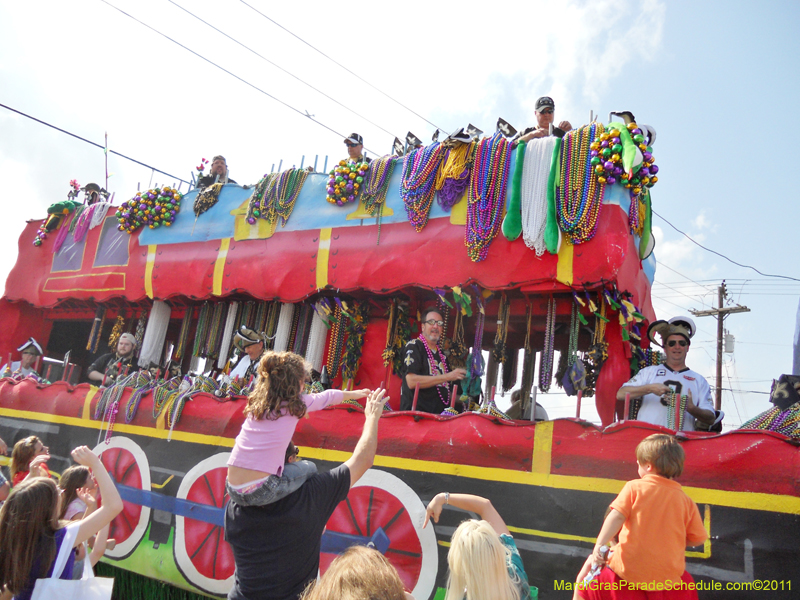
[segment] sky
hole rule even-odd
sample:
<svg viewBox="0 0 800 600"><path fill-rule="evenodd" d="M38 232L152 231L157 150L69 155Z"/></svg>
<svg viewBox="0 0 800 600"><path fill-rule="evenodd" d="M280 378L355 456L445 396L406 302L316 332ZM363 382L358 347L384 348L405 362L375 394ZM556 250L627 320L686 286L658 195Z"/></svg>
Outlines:
<svg viewBox="0 0 800 600"><path fill-rule="evenodd" d="M799 3L793 1L747 2L632 1L414 2L370 5L361 11L333 2L308 1L301 3L228 0L82 0L0 3L0 103L102 145L107 132L109 148L170 174L164 175L109 154L108 185L118 204L143 186L187 180L200 159L225 154L234 180L251 184L282 162L284 168L342 157L344 134L361 133L372 156L388 153L393 139L411 131L427 142L437 127L448 133L470 122L489 133L500 116L519 129L534 123L534 102L542 94L555 98L557 120L567 119L575 126L588 122L592 112L607 121L609 111L629 110L658 131L653 153L660 168L658 184L652 189L657 266L653 297L657 317L667 318L715 306L718 284L727 279L730 302L751 308L725 320L736 345L723 359L723 405L726 427L735 426L767 409L771 379L792 370L792 347L800 288L795 231L800 210L794 181L796 153L786 141L799 126ZM106 183L102 150L0 107L0 172L8 182L0 225L0 277L4 280L16 260L18 239L27 219L41 219L49 205L65 198L70 181ZM702 317L686 362L714 383L716 324L712 317ZM552 417L575 416L575 399L553 392L537 397ZM788 278L766 277L698 247L669 223L699 243L739 263ZM584 403L582 417L597 421L592 405Z"/></svg>

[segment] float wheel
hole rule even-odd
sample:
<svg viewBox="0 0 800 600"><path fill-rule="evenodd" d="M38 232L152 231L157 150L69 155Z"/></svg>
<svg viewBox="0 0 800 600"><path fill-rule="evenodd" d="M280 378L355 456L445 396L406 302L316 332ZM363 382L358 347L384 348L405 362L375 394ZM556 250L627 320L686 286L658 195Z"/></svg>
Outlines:
<svg viewBox="0 0 800 600"><path fill-rule="evenodd" d="M129 438L114 435L107 444L101 441L94 449L109 473L116 483L147 492L151 491L151 483L149 465L146 455L139 445ZM108 537L116 540L115 549L106 551L106 556L116 559L125 558L134 551L146 532L149 523L151 508L123 500L123 510L111 523Z"/></svg>
<svg viewBox="0 0 800 600"><path fill-rule="evenodd" d="M396 569L405 587L416 598L429 598L434 590L438 568L438 548L435 534L432 527L421 529L425 514L425 507L414 490L396 476L384 471L370 469L352 488L347 498L339 504L328 521L326 531L336 532L348 535L370 537L381 527L390 541L384 555ZM334 558L333 554L322 552L320 562L320 572L324 573Z"/></svg>
<svg viewBox="0 0 800 600"><path fill-rule="evenodd" d="M226 595L233 585L235 565L232 550L224 538L224 526L184 517L176 514L176 528L173 548L176 565L187 581L206 592L219 595ZM178 498L224 510L228 500L225 485L227 473L227 463L230 452L216 454L202 461L193 467L184 477L177 493Z"/></svg>

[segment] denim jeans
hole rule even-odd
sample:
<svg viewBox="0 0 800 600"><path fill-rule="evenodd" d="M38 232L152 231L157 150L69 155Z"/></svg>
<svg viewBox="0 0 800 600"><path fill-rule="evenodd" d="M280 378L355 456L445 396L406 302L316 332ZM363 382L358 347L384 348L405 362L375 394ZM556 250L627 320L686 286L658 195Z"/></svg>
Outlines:
<svg viewBox="0 0 800 600"><path fill-rule="evenodd" d="M262 506L270 504L290 494L299 489L309 476L318 472L315 464L306 460L302 460L285 464L281 477L272 474L255 489L243 495L240 490L235 490L226 481L226 490L231 500L241 506Z"/></svg>

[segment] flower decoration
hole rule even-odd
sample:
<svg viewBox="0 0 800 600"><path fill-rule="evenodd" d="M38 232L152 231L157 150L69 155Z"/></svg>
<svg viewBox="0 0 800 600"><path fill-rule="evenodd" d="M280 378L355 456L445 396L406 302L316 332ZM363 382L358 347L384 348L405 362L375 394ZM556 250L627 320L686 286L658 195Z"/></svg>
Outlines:
<svg viewBox="0 0 800 600"><path fill-rule="evenodd" d="M354 202L357 198L365 179L369 166L367 162L359 163L351 161L341 160L337 166L330 172L327 188L327 201L338 206L343 206L348 203Z"/></svg>
<svg viewBox="0 0 800 600"><path fill-rule="evenodd" d="M75 193L76 194L78 193L80 189L80 184L76 181L78 180L74 179L70 181L70 185Z"/></svg>
<svg viewBox="0 0 800 600"><path fill-rule="evenodd" d="M204 172L205 166L207 165L209 161L205 158L201 158L200 165L197 166L196 169L200 174L201 176Z"/></svg>
<svg viewBox="0 0 800 600"><path fill-rule="evenodd" d="M131 199L122 203L118 209L117 216L119 224L117 229L131 233L145 224L152 230L163 225L169 227L174 221L179 210L182 193L168 186L163 187L151 189L146 192L139 192Z"/></svg>
<svg viewBox="0 0 800 600"><path fill-rule="evenodd" d="M48 217L42 222L37 231L33 244L38 247L42 245L43 241L47 238L47 234L55 229L61 221L61 218L74 212L79 203L74 200L80 192L80 184L74 179L69 182L70 190L67 196L67 200L56 203L52 205L47 209Z"/></svg>

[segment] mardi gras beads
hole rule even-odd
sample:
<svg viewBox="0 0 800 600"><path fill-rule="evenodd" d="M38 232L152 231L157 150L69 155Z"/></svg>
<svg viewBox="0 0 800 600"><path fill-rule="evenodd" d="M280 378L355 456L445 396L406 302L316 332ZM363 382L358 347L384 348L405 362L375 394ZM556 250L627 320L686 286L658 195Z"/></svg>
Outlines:
<svg viewBox="0 0 800 600"><path fill-rule="evenodd" d="M603 199L605 186L599 185L596 172L589 159L589 148L604 132L603 124L593 123L567 133L563 140L560 162L560 178L556 186L556 200L557 218L559 226L572 244L579 244L591 240L594 236Z"/></svg>
<svg viewBox="0 0 800 600"><path fill-rule="evenodd" d="M509 144L506 138L499 132L492 137L482 139L478 144L468 191L467 225L465 232L465 244L468 249L468 255L472 261L479 262L486 258L489 246L499 231L502 220L509 169Z"/></svg>
<svg viewBox="0 0 800 600"><path fill-rule="evenodd" d="M445 155L445 150L441 143L437 142L430 146L413 150L404 156L403 167L403 176L401 180L400 193L409 220L417 232L421 231L427 223L435 191L434 186L437 172Z"/></svg>
<svg viewBox="0 0 800 600"><path fill-rule="evenodd" d="M163 187L150 189L146 192L139 192L131 199L122 203L117 211L118 229L131 234L140 227L146 226L153 230L163 225L169 227L173 223L180 208L182 193L168 186Z"/></svg>
<svg viewBox="0 0 800 600"><path fill-rule="evenodd" d="M386 195L389 181L392 175L397 158L396 156L384 156L372 161L370 165L363 191L364 206L369 214L373 215L378 208L385 203Z"/></svg>
<svg viewBox="0 0 800 600"><path fill-rule="evenodd" d="M327 188L327 195L326 200L330 203L342 206L350 202L354 202L361 190L367 172L369 168L369 164L365 162L359 163L352 161L341 160L330 173Z"/></svg>
<svg viewBox="0 0 800 600"><path fill-rule="evenodd" d="M550 297L548 301L547 317L545 327L545 334L544 345L542 353L542 364L540 370L540 390L545 393L549 391L552 382L553 374L554 350L554 337L556 314L556 301L554 297Z"/></svg>

